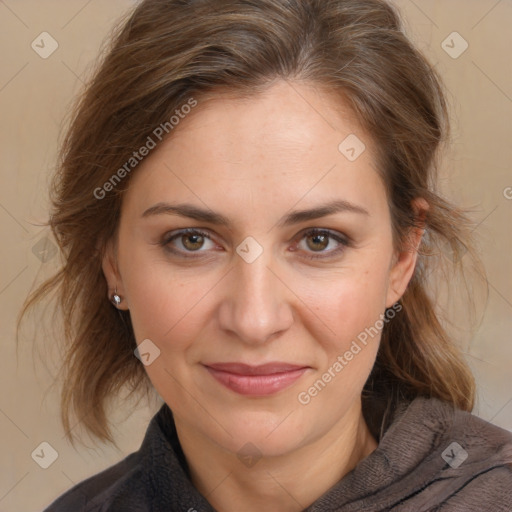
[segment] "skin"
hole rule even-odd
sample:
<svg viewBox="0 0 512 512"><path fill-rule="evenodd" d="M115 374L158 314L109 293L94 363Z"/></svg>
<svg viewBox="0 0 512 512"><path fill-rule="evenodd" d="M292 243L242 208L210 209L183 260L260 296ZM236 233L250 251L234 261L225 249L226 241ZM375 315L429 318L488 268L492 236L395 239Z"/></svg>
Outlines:
<svg viewBox="0 0 512 512"><path fill-rule="evenodd" d="M277 81L265 92L246 100L224 95L200 103L138 168L124 197L117 239L109 246L102 263L111 292L116 288L123 299L120 308L130 311L137 343L149 338L162 352L145 370L155 388L173 412L180 442L190 467L192 482L219 511L299 511L309 506L378 446L361 415L361 392L376 358L380 336L376 336L305 406L296 399L299 393L307 390L349 349L352 342L402 296L412 275L422 231L411 231L409 249L399 252L393 249L391 223L384 185L376 172L373 143L341 101L309 85ZM235 361L255 365L277 360L309 367L291 386L269 396L243 396L219 384L202 364ZM187 203L223 214L231 224L226 226L166 213L142 216L147 209L160 202ZM341 198L365 209L368 214L345 211L283 227L277 222L292 210L310 209ZM365 142L366 150L351 163L337 147L352 132ZM209 233L212 239L177 237L167 245L180 253L175 255L159 243L170 233L185 228L198 228ZM264 249L261 255L249 264L235 250L250 235ZM346 248L333 238L321 239L303 235L309 228L321 228L352 241ZM250 467L236 456L247 442L258 460ZM419 199L414 205L418 212L427 205Z"/></svg>

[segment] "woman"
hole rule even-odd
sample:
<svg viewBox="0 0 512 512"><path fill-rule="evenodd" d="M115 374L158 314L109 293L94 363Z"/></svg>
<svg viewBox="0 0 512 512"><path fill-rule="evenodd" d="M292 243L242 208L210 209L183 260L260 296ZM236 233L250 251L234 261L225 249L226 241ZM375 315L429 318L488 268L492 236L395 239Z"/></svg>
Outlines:
<svg viewBox="0 0 512 512"><path fill-rule="evenodd" d="M145 0L114 36L111 48L78 105L64 146L54 192L51 225L66 261L61 271L29 299L28 308L54 288L59 291L69 345L64 364L67 380L62 396L63 423L67 433L71 411L99 439L112 441L104 406L122 389L156 391L165 403L150 423L140 451L74 487L45 509L52 512L74 510L294 511L471 510L509 511L512 506L512 435L470 414L474 401L474 382L461 354L443 328L428 288L441 264L440 248L445 241L457 271L463 251L471 250L467 217L435 193L436 156L448 132L446 106L437 74L402 33L397 13L384 0L227 0L221 1Z"/></svg>

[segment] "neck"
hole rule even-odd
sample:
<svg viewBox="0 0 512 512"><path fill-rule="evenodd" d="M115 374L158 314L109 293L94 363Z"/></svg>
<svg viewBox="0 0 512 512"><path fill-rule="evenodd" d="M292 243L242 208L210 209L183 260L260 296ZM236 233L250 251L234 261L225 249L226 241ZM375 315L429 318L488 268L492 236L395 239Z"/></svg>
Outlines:
<svg viewBox="0 0 512 512"><path fill-rule="evenodd" d="M298 512L304 510L340 480L377 447L377 443L371 434L363 418L360 401L347 414L324 435L309 444L299 447L291 453L270 457L263 456L251 467L247 467L240 463L236 453L227 452L195 429L175 418L177 433L188 463L193 484L205 497L214 508L220 512L233 512L241 510L248 512L265 510L269 512Z"/></svg>

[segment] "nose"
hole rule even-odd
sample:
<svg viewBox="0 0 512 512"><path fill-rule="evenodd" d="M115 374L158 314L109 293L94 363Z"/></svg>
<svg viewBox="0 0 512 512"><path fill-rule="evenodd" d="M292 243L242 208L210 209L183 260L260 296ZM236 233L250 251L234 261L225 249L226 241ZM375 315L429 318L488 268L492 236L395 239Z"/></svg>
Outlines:
<svg viewBox="0 0 512 512"><path fill-rule="evenodd" d="M289 299L292 293L278 276L277 272L272 269L272 262L266 250L253 263L248 263L241 258L235 259L235 266L228 275L229 285L219 311L219 319L221 328L232 333L242 342L248 344L264 344L274 336L289 329L293 322L292 304Z"/></svg>

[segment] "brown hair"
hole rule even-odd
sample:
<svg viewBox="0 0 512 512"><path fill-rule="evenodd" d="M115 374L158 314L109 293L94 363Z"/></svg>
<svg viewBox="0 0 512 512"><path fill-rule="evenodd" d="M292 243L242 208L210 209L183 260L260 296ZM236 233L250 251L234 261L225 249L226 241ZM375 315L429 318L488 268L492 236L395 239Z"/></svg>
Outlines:
<svg viewBox="0 0 512 512"><path fill-rule="evenodd" d="M29 296L20 315L20 323L25 313L51 291L57 292L64 323L65 348L63 366L65 383L61 397L62 423L71 442L70 415L73 411L92 435L114 443L105 410L107 401L126 388L131 393L152 389L145 370L133 353L136 346L128 312L118 311L107 299L108 290L101 264L106 244L116 233L123 194L131 178L128 173L99 199L94 191L102 187L163 122L167 121L187 101L226 91L250 97L278 80L300 81L324 88L347 102L378 149L377 163L386 185L396 248L403 247L410 227L422 226L411 207L413 198L424 197L429 204L418 262L412 279L400 302L404 310L384 326L377 360L362 397L382 395L389 405L394 400L419 396L437 397L467 411L473 408L475 383L458 348L447 333L427 289L443 261L460 269L465 250L477 261L470 242L470 223L465 213L451 205L436 192L438 151L448 134L447 108L439 76L405 36L397 12L382 0L145 0L119 25L98 68L75 107L61 150L52 190L52 212L49 224L62 253L63 267Z"/></svg>

